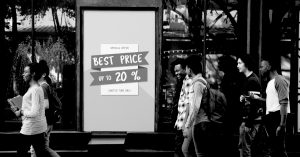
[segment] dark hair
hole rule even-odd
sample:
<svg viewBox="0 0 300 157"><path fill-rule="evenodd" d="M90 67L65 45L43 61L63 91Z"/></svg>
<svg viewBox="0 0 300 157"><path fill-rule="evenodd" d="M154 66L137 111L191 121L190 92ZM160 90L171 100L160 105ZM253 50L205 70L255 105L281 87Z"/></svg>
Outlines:
<svg viewBox="0 0 300 157"><path fill-rule="evenodd" d="M274 57L265 57L261 59L263 60L261 61L267 61L269 64L271 68L269 69L272 71L278 71L280 67L280 63L277 63L276 65L276 61Z"/></svg>
<svg viewBox="0 0 300 157"><path fill-rule="evenodd" d="M27 65L29 67L30 71L30 75L31 75L33 80L36 81L38 81L41 77L42 75L41 70L38 64L39 63L34 63L36 62L32 63L31 63Z"/></svg>
<svg viewBox="0 0 300 157"><path fill-rule="evenodd" d="M250 55L247 54L243 55L242 55L237 58L240 58L245 65L246 68L247 66L248 70L253 71L254 69L254 61L252 57Z"/></svg>
<svg viewBox="0 0 300 157"><path fill-rule="evenodd" d="M194 74L197 74L202 73L202 66L201 62L202 60L200 56L198 55L190 55L186 60L186 66L187 66L191 69Z"/></svg>
<svg viewBox="0 0 300 157"><path fill-rule="evenodd" d="M46 74L45 78L46 82L50 85L52 84L52 82L49 76L49 68L47 62L44 60L40 60L39 62L39 66L42 74Z"/></svg>
<svg viewBox="0 0 300 157"><path fill-rule="evenodd" d="M237 72L238 72L236 66L236 59L235 59L232 57L228 55L224 55L224 56L219 57L219 70L224 71L226 73L232 73L236 71Z"/></svg>
<svg viewBox="0 0 300 157"><path fill-rule="evenodd" d="M176 60L171 63L171 69L170 70L172 74L175 74L174 68L175 66L180 64L183 70L184 69L185 69L186 66L185 59L181 58L177 58Z"/></svg>

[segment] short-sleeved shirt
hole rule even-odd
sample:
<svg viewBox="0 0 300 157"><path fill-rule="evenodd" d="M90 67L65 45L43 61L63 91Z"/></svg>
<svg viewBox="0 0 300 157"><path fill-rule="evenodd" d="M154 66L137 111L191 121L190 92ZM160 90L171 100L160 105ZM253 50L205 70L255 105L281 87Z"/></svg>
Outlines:
<svg viewBox="0 0 300 157"><path fill-rule="evenodd" d="M289 84L285 78L283 76L279 75L277 76L268 82L268 84L266 90L267 97L266 98L266 114L268 114L271 112L275 112L280 110L281 104L287 104L287 113L290 113L289 93Z"/></svg>
<svg viewBox="0 0 300 157"><path fill-rule="evenodd" d="M261 116L261 114L259 111L262 107L261 102L257 100L252 100L248 99L248 102L243 102L242 105L242 116L243 120L247 122L251 122ZM245 78L245 80L243 83L241 90L241 94L247 96L249 96L249 91L261 92L261 85L258 76L254 73L252 73L252 74ZM250 101L250 105L249 103Z"/></svg>

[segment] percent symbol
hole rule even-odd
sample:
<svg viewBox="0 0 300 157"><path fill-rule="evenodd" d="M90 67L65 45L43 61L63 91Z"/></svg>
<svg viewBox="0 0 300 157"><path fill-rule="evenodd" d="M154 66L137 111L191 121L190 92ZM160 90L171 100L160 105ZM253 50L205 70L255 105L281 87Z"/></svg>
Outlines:
<svg viewBox="0 0 300 157"><path fill-rule="evenodd" d="M138 71L136 70L137 71L132 71L131 75L134 76L134 80L140 80L141 78L142 77L138 76Z"/></svg>

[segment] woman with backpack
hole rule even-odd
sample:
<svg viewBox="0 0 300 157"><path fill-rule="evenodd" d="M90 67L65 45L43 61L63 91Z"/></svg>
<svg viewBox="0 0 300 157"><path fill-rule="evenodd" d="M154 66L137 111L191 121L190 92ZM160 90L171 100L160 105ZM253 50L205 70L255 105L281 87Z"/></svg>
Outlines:
<svg viewBox="0 0 300 157"><path fill-rule="evenodd" d="M39 84L42 88L44 93L45 111L46 118L47 124L47 128L45 136L46 136L46 144L49 148L50 138L50 134L53 129L54 120L53 107L52 93L51 90L52 90L50 85L53 83L49 77L49 68L46 61L44 60L40 60L40 62L38 63L42 76L38 81ZM59 156L56 152L51 149L51 151L50 152L52 157L59 157ZM34 150L32 146L31 148L31 157L36 157L35 151Z"/></svg>
<svg viewBox="0 0 300 157"><path fill-rule="evenodd" d="M17 142L18 145L17 150L17 156L24 157L22 156L27 156L28 151L32 145L35 150L38 157L43 157L52 156L51 150L46 143L46 138L45 133L47 129L47 125L45 113L44 92L38 82L42 75L39 67L37 63L31 63L24 68L23 78L25 82L29 84L29 88L23 97L22 101L22 105L21 109L14 110L16 117L22 117L22 127L21 127L19 140Z"/></svg>

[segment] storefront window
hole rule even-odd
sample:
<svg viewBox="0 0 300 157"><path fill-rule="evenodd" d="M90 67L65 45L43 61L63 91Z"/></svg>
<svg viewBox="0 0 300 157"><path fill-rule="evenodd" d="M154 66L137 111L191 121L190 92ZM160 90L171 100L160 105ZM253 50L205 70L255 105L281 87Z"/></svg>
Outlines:
<svg viewBox="0 0 300 157"><path fill-rule="evenodd" d="M78 114L77 101L78 89L78 75L77 70L78 58L83 56L75 56L80 53L76 52L76 48L81 41L76 42L75 13L75 1L62 1L56 9L46 6L41 9L35 9L34 37L32 37L31 11L29 5L21 4L16 4L15 8L7 4L8 8L4 13L5 17L4 46L8 51L6 58L8 58L7 70L9 75L5 86L4 99L2 99L3 104L0 109L0 123L4 121L4 127L0 127L0 131L14 131L19 130L21 121L15 117L6 100L15 96L24 94L28 87L24 82L22 76L23 70L26 65L34 60L37 62L44 59L48 64L50 68L50 75L56 92L62 103L62 109L61 120L55 124L54 130L75 130L80 127ZM161 76L158 88L159 104L155 104L158 108L158 120L155 122L158 127L157 131L172 131L174 124L171 117L176 103L174 99L176 80L172 71L171 63L178 58L186 58L192 54L203 56L206 58L206 79L217 73L218 77L223 75L218 70L218 57L226 55L231 56L234 58L240 54L245 52L247 34L243 34L246 29L245 13L241 12L239 15L237 9L243 9L236 6L236 1L229 1L233 4L227 12L218 7L214 8L207 8L205 14L202 8L193 7L201 4L194 4L183 1L177 1L177 4L165 3L163 4L173 6L164 6L163 17L163 21L161 49L155 53L159 54L160 63L157 64L161 70ZM292 14L286 14L282 21L280 48L282 49L277 53L281 56L282 74L288 78L300 78L291 72L293 51L294 46L292 44L294 29L291 25L290 18ZM270 44L262 42L263 51L267 52L269 47L272 47L273 43ZM268 28L272 23L262 23L263 27L261 32L265 33ZM251 49L258 51L258 42L252 43ZM272 16L272 8L264 8L269 11L268 16ZM299 89L293 89L292 91L299 94ZM34 52L32 52L32 39L34 42ZM300 108L296 105L294 105L294 111ZM295 95L295 103L300 98ZM40 8L40 4L36 4L35 8ZM267 40L268 34L262 34ZM204 22L206 25L206 32L204 32ZM295 86L298 82L290 82ZM141 32L145 31L145 27L142 27ZM128 41L125 35L124 43ZM140 17L145 20L145 15ZM157 24L156 18L153 25ZM241 18L238 22L238 14ZM99 27L103 24L99 22ZM109 31L104 31L99 34L104 33ZM90 59L88 55L87 62ZM111 31L116 32L113 28ZM271 20L267 22L277 21ZM153 63L157 63L155 59ZM91 23L95 24L93 20ZM297 29L299 33L298 25Z"/></svg>
<svg viewBox="0 0 300 157"><path fill-rule="evenodd" d="M54 130L76 130L76 61L75 50L76 46L75 27L75 18L73 18L60 8L52 15L53 10L47 9L44 14L35 15L34 36L34 57L32 57L32 28L31 21L32 19L27 16L22 15L18 10L17 13L17 20L18 18L17 33L12 30L13 24L11 19L6 19L6 23L5 36L8 42L8 46L10 53L11 64L9 64L10 68L9 77L7 84L7 90L5 100L19 95L23 95L27 91L28 85L24 82L22 74L25 66L32 62L38 62L41 60L45 60L49 67L49 75L52 81L52 86L58 97L62 103L61 118L58 122L54 124ZM16 118L14 114L10 109L9 105L6 101L3 119L4 123L4 127L0 127L2 131L17 131L20 129L21 123L20 119ZM54 16L59 17L57 21L53 22Z"/></svg>

